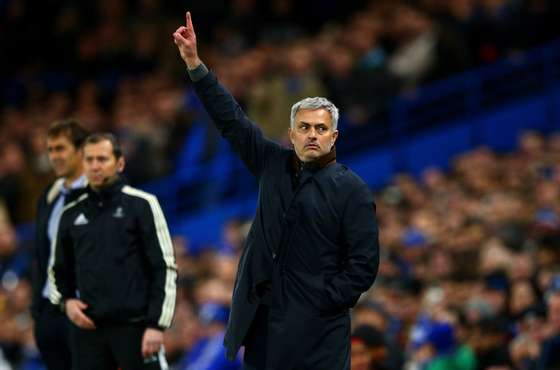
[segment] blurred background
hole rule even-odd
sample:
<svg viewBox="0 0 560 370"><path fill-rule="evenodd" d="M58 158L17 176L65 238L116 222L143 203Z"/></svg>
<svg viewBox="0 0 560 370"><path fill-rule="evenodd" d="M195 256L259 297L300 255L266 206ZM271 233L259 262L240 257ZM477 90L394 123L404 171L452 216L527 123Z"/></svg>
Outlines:
<svg viewBox="0 0 560 370"><path fill-rule="evenodd" d="M46 129L55 119L76 118L91 131L110 130L122 139L127 160L126 175L131 184L158 195L172 232L179 272L179 293L174 323L165 336L166 353L173 370L240 369L240 363L224 363L221 345L238 258L255 208L257 185L215 130L193 91L170 34L184 22L184 11L191 10L198 39L200 55L268 136L286 144L290 106L306 96L327 96L342 110L337 158L361 175L376 194L382 256L378 280L353 311L352 369L508 370L560 369L560 2L551 0L374 0L367 1L223 0L161 2L156 0L46 1L0 0L0 369L43 369L32 336L32 320L29 313L34 212L39 192L53 179L46 153Z"/></svg>

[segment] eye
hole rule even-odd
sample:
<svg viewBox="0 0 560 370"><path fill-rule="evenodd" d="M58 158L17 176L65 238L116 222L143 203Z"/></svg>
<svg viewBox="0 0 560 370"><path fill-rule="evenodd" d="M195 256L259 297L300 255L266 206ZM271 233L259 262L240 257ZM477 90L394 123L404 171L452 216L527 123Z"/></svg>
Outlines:
<svg viewBox="0 0 560 370"><path fill-rule="evenodd" d="M318 132L321 133L321 134L326 132L327 130L328 129L324 126L319 126L317 129Z"/></svg>

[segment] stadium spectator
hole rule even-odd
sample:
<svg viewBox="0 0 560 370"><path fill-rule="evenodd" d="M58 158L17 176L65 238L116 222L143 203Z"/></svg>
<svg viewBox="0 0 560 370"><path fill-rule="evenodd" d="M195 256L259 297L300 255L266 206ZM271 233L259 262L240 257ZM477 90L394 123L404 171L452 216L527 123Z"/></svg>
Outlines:
<svg viewBox="0 0 560 370"><path fill-rule="evenodd" d="M388 353L383 333L372 327L366 325L362 325L355 328L351 336L351 370L380 370L397 369L387 367L386 364Z"/></svg>

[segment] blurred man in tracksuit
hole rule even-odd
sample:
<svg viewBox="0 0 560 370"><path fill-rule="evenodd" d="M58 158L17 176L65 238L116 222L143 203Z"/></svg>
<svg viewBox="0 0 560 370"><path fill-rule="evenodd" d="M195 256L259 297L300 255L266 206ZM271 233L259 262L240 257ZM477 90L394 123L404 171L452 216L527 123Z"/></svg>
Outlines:
<svg viewBox="0 0 560 370"><path fill-rule="evenodd" d="M51 247L59 222L61 213L64 206L72 197L76 190L85 186L87 181L83 173L81 147L88 134L77 121L69 120L53 123L47 133L47 144L48 156L57 180L46 188L38 202L35 222L36 232L34 243L34 264L32 314L35 321L35 336L38 348L45 364L49 370L62 370L71 368L71 361L68 337L69 322L65 315L48 300L51 288L47 279L47 271Z"/></svg>
<svg viewBox="0 0 560 370"><path fill-rule="evenodd" d="M119 143L113 134L95 134L88 137L83 146L83 165L89 184L76 200L66 205L62 213L49 272L49 279L52 283L51 302L61 306L73 324L70 330L73 370L110 370L167 369L163 348L163 331L170 326L173 317L176 297L176 265L170 237L165 218L156 197L127 185L121 176L125 163Z"/></svg>

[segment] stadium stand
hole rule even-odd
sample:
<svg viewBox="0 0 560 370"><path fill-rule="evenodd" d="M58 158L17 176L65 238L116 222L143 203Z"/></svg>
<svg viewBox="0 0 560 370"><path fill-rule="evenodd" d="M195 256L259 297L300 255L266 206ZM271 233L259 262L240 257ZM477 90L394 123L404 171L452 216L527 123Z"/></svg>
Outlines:
<svg viewBox="0 0 560 370"><path fill-rule="evenodd" d="M333 99L342 109L339 158L361 175L376 192L383 255L378 281L353 312L353 325L369 325L383 334L383 368L371 363L369 369L441 369L454 360L461 369L485 369L494 365L514 369L557 369L560 338L560 134L560 34L557 2L549 0L355 1L308 1L303 5L290 0L223 0L193 3L192 13L201 29L203 52L214 71L255 119L277 95L292 101L307 83ZM175 321L164 340L173 369L186 369L189 353L212 334L202 317L205 306L229 304L238 258L254 209L257 185L212 129L192 92L170 37L184 10L182 6L149 0L31 2L24 0L0 1L1 112L0 123L0 346L0 369L43 369L31 335L29 271L33 212L38 192L52 179L45 155L44 133L52 120L73 116L93 130L106 129L116 132L124 142L130 182L157 194L170 221L179 271L179 290Z"/></svg>

